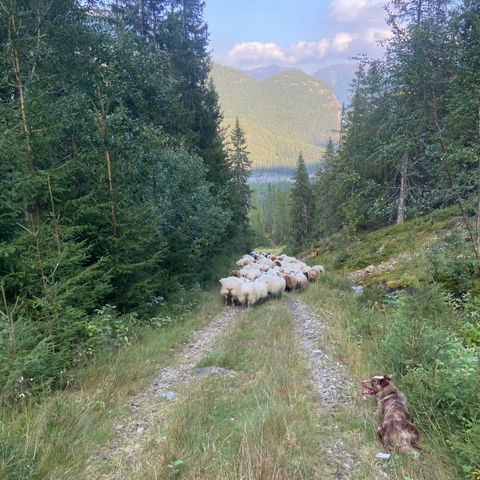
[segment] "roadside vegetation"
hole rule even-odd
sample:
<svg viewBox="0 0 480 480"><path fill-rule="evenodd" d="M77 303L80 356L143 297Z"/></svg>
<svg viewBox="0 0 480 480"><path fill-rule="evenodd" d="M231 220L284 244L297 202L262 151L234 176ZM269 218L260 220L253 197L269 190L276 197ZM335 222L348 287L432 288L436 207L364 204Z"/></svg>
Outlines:
<svg viewBox="0 0 480 480"><path fill-rule="evenodd" d="M110 349L96 355L86 368L77 368L68 372L67 386L64 390L38 397L36 402L25 400L8 409L4 408L0 411L0 479L5 480L25 480L51 478L58 480L76 478L86 480L90 478L87 473L91 456L114 436L117 421L128 409L133 396L147 386L158 369L171 361L173 349L188 339L192 331L200 329L210 322L222 310L222 303L212 291L202 292L188 292L188 300L171 308L165 309L162 315L155 319L156 324L137 332L137 337L132 344L123 348Z"/></svg>
<svg viewBox="0 0 480 480"><path fill-rule="evenodd" d="M0 405L8 407L67 386L70 368L88 364L96 353L108 347L128 344L137 331L150 325L165 303L180 303L186 289L204 286L217 277L214 269L232 255L249 249L247 159L241 159L223 135L218 98L209 76L208 29L203 17L204 3L199 0L142 2L142 9L136 0L103 1L55 0L0 1L0 63L2 71L0 95Z"/></svg>
<svg viewBox="0 0 480 480"><path fill-rule="evenodd" d="M452 451L452 424L445 411L460 403L444 397L446 388L460 401L469 401L473 407L472 390L459 399L460 394L445 377L445 371L438 370L439 377L433 380L423 366L419 368L417 377L404 378L398 365L402 360L416 362L418 351L412 352L412 344L417 339L406 331L404 337L397 336L401 326L408 323L406 311L386 310L355 297L351 291L351 283L329 273L324 281L311 287L302 298L317 311L326 315L325 343L341 362L349 367L349 371L359 386L357 399L352 407L346 410L340 422L345 431L356 432L356 436L351 434L352 448L358 455L363 474L351 478L373 478L368 476L369 469L382 469L393 479L451 480L457 478L476 478L472 472L476 471L476 440L471 438L468 445L464 445L461 457L460 450ZM394 381L407 396L415 423L421 432L422 454L417 457L410 455L394 455L390 461L382 466L374 456L381 450L377 435L377 401L370 399L362 399L360 391L360 380L387 373L394 373ZM422 336L420 341L425 353L428 349L426 343L430 340ZM418 319L418 323L425 323L425 317ZM463 439L463 432L457 430L459 437ZM475 379L473 370L469 380ZM446 369L454 365L444 365ZM456 413L462 415L461 408ZM467 470L472 476L466 475Z"/></svg>

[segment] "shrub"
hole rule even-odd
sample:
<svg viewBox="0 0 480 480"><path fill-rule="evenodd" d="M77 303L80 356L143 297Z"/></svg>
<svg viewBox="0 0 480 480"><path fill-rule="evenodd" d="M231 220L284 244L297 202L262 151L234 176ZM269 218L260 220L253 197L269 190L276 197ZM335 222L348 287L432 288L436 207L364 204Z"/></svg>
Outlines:
<svg viewBox="0 0 480 480"><path fill-rule="evenodd" d="M355 336L375 350L376 364L387 373L395 373L396 382L408 398L413 414L423 431L439 433L451 448L457 464L467 478L477 480L480 472L480 459L478 448L480 444L480 412L478 408L480 387L480 366L478 349L480 309L479 302L469 292L459 297L444 292L442 284L414 286L410 290L388 293L380 287L366 287L364 296L360 297L351 325Z"/></svg>
<svg viewBox="0 0 480 480"><path fill-rule="evenodd" d="M471 246L464 236L463 231L453 231L442 244L435 244L428 249L427 258L429 262L430 272L434 281L440 284L448 291L458 296L470 291L475 278L477 274L478 267Z"/></svg>
<svg viewBox="0 0 480 480"><path fill-rule="evenodd" d="M4 325L0 326L0 376L1 394L3 400L11 400L22 401L45 388L59 373L62 367L51 354L52 346L49 338L44 338L39 324L20 317L11 322L10 327Z"/></svg>

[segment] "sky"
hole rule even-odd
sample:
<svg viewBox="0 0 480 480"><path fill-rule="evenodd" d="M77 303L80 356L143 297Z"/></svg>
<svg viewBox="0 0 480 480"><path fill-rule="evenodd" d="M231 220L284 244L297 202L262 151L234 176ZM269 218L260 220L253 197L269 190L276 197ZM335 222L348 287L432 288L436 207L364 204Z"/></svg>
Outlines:
<svg viewBox="0 0 480 480"><path fill-rule="evenodd" d="M378 45L378 41L387 37L389 32L385 19L384 0L206 0L205 17L209 25L211 46L214 61L243 69L247 69L275 64L312 71L322 66L337 63L348 63L350 57L365 53L375 58L381 54L382 48Z"/></svg>

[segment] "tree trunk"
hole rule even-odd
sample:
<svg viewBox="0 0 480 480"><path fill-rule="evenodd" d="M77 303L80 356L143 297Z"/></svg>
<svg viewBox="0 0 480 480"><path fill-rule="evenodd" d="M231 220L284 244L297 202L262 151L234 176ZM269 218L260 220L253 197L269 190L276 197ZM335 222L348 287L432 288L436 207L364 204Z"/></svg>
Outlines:
<svg viewBox="0 0 480 480"><path fill-rule="evenodd" d="M55 241L57 249L57 253L60 254L61 252L61 238L60 231L59 218L56 213L51 184L50 177L47 173L47 179L49 194L51 205L51 213L54 224L55 232Z"/></svg>
<svg viewBox="0 0 480 480"><path fill-rule="evenodd" d="M100 91L98 91L98 94L100 106L100 111L97 111L97 117L98 125L103 144L105 161L106 165L108 184L108 188L110 199L111 210L112 226L113 235L117 236L117 228L116 211L114 195L112 170L111 157L108 145L108 136L107 113L107 108L101 96Z"/></svg>
<svg viewBox="0 0 480 480"><path fill-rule="evenodd" d="M477 154L477 209L475 213L476 215L476 222L475 243L475 247L476 255L477 259L480 259L480 155ZM477 124L477 147L480 147L480 98L479 100Z"/></svg>
<svg viewBox="0 0 480 480"><path fill-rule="evenodd" d="M408 171L409 157L406 151L402 159L401 178L399 200L397 215L397 224L399 225L403 224L405 220L406 202L408 186Z"/></svg>
<svg viewBox="0 0 480 480"><path fill-rule="evenodd" d="M140 0L140 7L139 5L140 13L140 19L141 29L144 36L146 36L147 32L146 14L145 9L145 0Z"/></svg>
<svg viewBox="0 0 480 480"><path fill-rule="evenodd" d="M416 18L416 22L418 27L419 27L422 19L422 12L423 0L418 0Z"/></svg>
<svg viewBox="0 0 480 480"><path fill-rule="evenodd" d="M15 14L12 13L10 20L10 24L9 31L12 44L12 60L15 73L16 85L18 91L20 106L21 120L29 168L30 172L35 172L36 168L34 163L32 142L31 141L31 129L30 129L28 113L26 106L26 99L25 88L23 83L21 67L20 56L17 44L18 40L18 32ZM34 218L37 225L39 224L40 214L40 201L37 196L34 203Z"/></svg>

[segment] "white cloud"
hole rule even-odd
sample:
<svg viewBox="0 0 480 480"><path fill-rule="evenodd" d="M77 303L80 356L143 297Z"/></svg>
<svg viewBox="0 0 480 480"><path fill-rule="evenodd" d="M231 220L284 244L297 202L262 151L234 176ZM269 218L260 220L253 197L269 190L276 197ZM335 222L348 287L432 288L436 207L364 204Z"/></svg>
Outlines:
<svg viewBox="0 0 480 480"><path fill-rule="evenodd" d="M242 68L251 68L268 65L273 63L288 66L317 65L322 61L344 61L351 57L363 52L376 56L382 51L378 41L390 38L392 34L384 23L364 25L359 28L354 29L349 32L337 32L331 39L325 38L315 42L309 41L301 41L285 46L272 42L241 42L236 44L222 61L228 64ZM345 3L351 0L334 0Z"/></svg>
<svg viewBox="0 0 480 480"><path fill-rule="evenodd" d="M355 36L349 33L341 32L336 34L331 43L331 46L334 51L339 53L344 51L348 49L353 41L355 40Z"/></svg>
<svg viewBox="0 0 480 480"><path fill-rule="evenodd" d="M373 14L377 19L381 11L383 17L383 11L378 7L382 7L385 3L385 0L333 0L331 4L331 14L334 19L343 22L354 22L362 18L367 18L372 16Z"/></svg>
<svg viewBox="0 0 480 480"><path fill-rule="evenodd" d="M281 62L287 60L284 52L281 47L274 43L248 42L242 42L235 45L231 50L228 55L232 60L243 62L279 61Z"/></svg>
<svg viewBox="0 0 480 480"><path fill-rule="evenodd" d="M310 42L302 41L298 42L287 49L288 55L289 60L293 63L308 59L319 59L323 58L326 54L330 46L330 41L327 39L323 39L318 42Z"/></svg>
<svg viewBox="0 0 480 480"><path fill-rule="evenodd" d="M253 64L272 61L281 63L292 64L307 60L322 59L327 53L332 43L327 39L323 39L318 42L312 42L300 41L287 47L282 47L275 43L247 42L242 42L235 45L228 54L229 60L235 63L247 64Z"/></svg>

